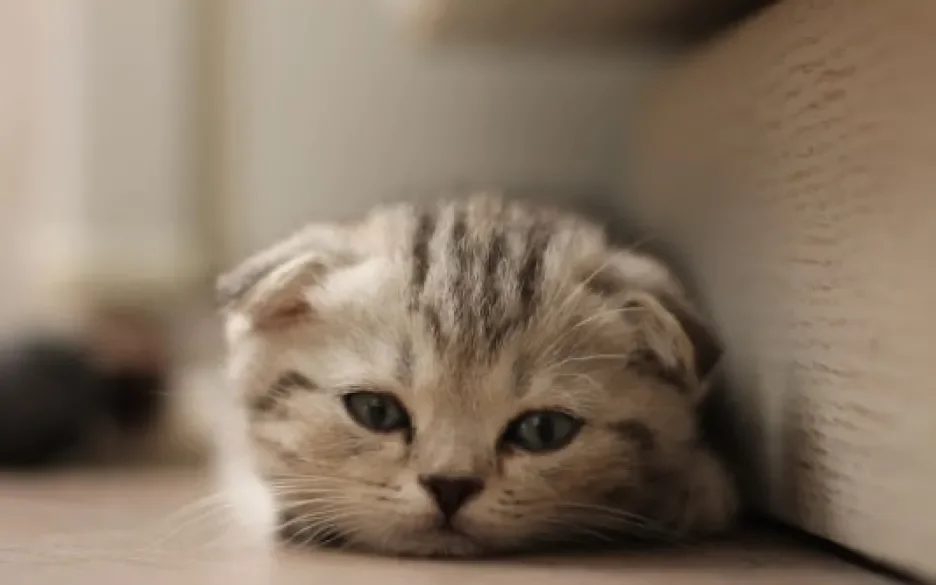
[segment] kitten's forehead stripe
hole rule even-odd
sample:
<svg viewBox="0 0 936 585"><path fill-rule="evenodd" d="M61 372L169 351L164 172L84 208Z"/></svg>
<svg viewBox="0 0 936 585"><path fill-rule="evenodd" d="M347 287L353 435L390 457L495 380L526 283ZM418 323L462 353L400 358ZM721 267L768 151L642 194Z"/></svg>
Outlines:
<svg viewBox="0 0 936 585"><path fill-rule="evenodd" d="M464 361L489 361L497 356L508 337L526 327L535 316L542 292L545 260L554 232L560 227L547 215L520 213L508 203L487 201L484 205L458 202L435 208L435 216L424 212L418 216L413 238L412 308L421 312L426 326L440 353L454 352ZM444 224L444 236L430 236L430 222L434 231Z"/></svg>
<svg viewBox="0 0 936 585"><path fill-rule="evenodd" d="M492 237L487 251L487 255L485 263L485 280L484 285L485 301L484 306L489 307L496 303L499 292L498 271L499 267L506 261L505 243L506 237L502 230L497 230Z"/></svg>
<svg viewBox="0 0 936 585"><path fill-rule="evenodd" d="M492 354L497 352L507 331L503 324L498 323L498 318L504 311L504 303L500 300L504 293L498 279L498 270L506 262L505 241L505 236L502 230L497 230L493 236L487 252L481 304L480 308L484 331L484 336L489 344L489 352Z"/></svg>
<svg viewBox="0 0 936 585"><path fill-rule="evenodd" d="M456 208L454 212L455 216L452 223L451 234L448 251L452 259L452 289L451 293L455 302L455 316L456 326L460 328L463 333L471 327L472 312L469 307L471 294L472 257L465 214L461 209Z"/></svg>
<svg viewBox="0 0 936 585"><path fill-rule="evenodd" d="M408 386L412 383L413 371L413 348L412 341L408 339L401 344L398 356L397 369L396 373L398 381L404 386Z"/></svg>
<svg viewBox="0 0 936 585"><path fill-rule="evenodd" d="M436 217L432 210L424 210L420 216L414 234L412 249L412 279L411 284L414 306L418 306L418 300L425 285L429 269L430 260L429 253L429 244L435 232Z"/></svg>
<svg viewBox="0 0 936 585"><path fill-rule="evenodd" d="M422 315L426 322L427 327L437 348L441 350L445 344L445 335L442 328L442 324L440 314L436 308L428 304L424 304L422 308Z"/></svg>
<svg viewBox="0 0 936 585"><path fill-rule="evenodd" d="M521 308L526 319L530 318L536 310L537 295L543 276L543 259L550 240L551 235L547 225L536 224L530 228L527 250L518 277Z"/></svg>

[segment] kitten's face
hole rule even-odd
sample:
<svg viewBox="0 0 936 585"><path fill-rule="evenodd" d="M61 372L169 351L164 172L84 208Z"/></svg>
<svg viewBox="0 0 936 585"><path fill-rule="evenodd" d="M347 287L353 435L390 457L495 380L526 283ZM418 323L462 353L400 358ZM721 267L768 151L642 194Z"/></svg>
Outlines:
<svg viewBox="0 0 936 585"><path fill-rule="evenodd" d="M231 318L232 374L240 389L253 468L271 494L289 536L300 542L338 541L359 548L408 554L479 554L626 534L656 536L720 528L731 513L733 494L719 465L697 444L694 412L699 396L688 338L667 337L678 322L647 291L609 289L605 265L592 262L593 233L551 224L537 246L531 246L529 220L514 226L502 219L478 221L476 208L435 211L430 221L399 214L387 225L384 244L302 284L300 296L283 295L292 278L266 289L276 294Z"/></svg>

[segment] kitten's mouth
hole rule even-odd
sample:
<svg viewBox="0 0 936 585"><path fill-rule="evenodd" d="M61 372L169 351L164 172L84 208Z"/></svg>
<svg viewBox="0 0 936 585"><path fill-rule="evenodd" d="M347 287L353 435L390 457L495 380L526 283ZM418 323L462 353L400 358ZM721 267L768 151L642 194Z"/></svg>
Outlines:
<svg viewBox="0 0 936 585"><path fill-rule="evenodd" d="M429 532L447 537L458 537L475 542L477 540L464 525L464 522L458 522L458 518L444 517L440 515L430 528Z"/></svg>
<svg viewBox="0 0 936 585"><path fill-rule="evenodd" d="M451 536L460 537L468 539L471 539L470 535L455 526L451 522L445 521L435 528L435 533Z"/></svg>
<svg viewBox="0 0 936 585"><path fill-rule="evenodd" d="M445 519L439 521L423 533L430 539L438 541L445 544L467 545L473 548L482 548L481 541L463 527L454 522L450 519Z"/></svg>

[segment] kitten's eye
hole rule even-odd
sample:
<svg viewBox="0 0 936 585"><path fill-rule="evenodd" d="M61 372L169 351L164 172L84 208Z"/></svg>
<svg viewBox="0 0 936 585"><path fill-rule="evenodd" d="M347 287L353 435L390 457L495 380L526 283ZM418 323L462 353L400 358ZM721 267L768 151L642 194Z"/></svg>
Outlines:
<svg viewBox="0 0 936 585"><path fill-rule="evenodd" d="M544 410L526 413L513 421L509 426L504 436L504 441L513 446L532 452L543 452L561 449L570 443L581 427L581 422L577 419L560 411L548 411Z"/></svg>
<svg viewBox="0 0 936 585"><path fill-rule="evenodd" d="M409 428L410 424L409 417L405 409L397 399L388 394L368 391L359 391L346 394L342 397L345 407L352 418L362 426L376 432L386 433Z"/></svg>

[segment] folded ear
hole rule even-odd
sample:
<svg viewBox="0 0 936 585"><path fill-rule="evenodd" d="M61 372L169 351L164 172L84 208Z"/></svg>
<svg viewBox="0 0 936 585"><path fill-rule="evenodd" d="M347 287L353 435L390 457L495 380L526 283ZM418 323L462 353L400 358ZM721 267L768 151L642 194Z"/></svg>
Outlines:
<svg viewBox="0 0 936 585"><path fill-rule="evenodd" d="M319 283L325 274L327 265L318 253L306 253L272 265L251 264L240 267L219 279L218 287L224 310L229 313L235 313L248 318L252 329L271 329L287 327L309 319L313 316L308 294L310 288Z"/></svg>
<svg viewBox="0 0 936 585"><path fill-rule="evenodd" d="M712 373L722 354L722 348L711 330L692 309L678 301L642 292L630 292L623 295L622 302L625 309L632 309L625 312L626 318L635 325L639 349L635 352L633 360L636 366L648 368L682 388L696 403L703 398L708 388L708 376Z"/></svg>
<svg viewBox="0 0 936 585"><path fill-rule="evenodd" d="M275 254L265 253L251 258L230 272L221 276L217 283L217 295L223 311L229 316L236 315L246 318L251 329L270 329L286 327L311 318L312 309L307 296L308 289L320 281L325 271L325 264L317 253L307 252L286 258Z"/></svg>
<svg viewBox="0 0 936 585"><path fill-rule="evenodd" d="M281 328L298 323L313 317L309 297L311 290L323 280L328 273L351 262L352 254L348 242L349 232L340 225L312 224L278 244L253 256L217 280L216 292L219 303L225 314L246 317L251 328L258 329Z"/></svg>
<svg viewBox="0 0 936 585"><path fill-rule="evenodd" d="M595 292L605 296L620 294L626 291L639 290L656 295L679 297L684 295L683 288L667 266L652 256L627 249L614 249L591 266L591 271L587 276L586 285Z"/></svg>
<svg viewBox="0 0 936 585"><path fill-rule="evenodd" d="M650 256L626 250L615 250L590 277L588 285L593 291L607 297L614 303L629 310L624 312L625 318L634 324L640 349L635 353L636 365L648 367L686 389L694 400L701 400L707 388L706 382L722 356L723 349L713 329L689 302L682 287L666 266Z"/></svg>

